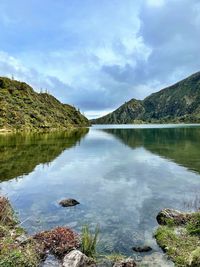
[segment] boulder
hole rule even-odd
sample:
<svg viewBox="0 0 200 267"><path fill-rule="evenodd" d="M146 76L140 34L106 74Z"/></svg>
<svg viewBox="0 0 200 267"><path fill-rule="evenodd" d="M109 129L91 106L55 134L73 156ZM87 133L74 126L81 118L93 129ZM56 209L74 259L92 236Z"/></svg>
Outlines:
<svg viewBox="0 0 200 267"><path fill-rule="evenodd" d="M113 266L114 267L133 267L137 266L134 260L130 258L120 261L116 262Z"/></svg>
<svg viewBox="0 0 200 267"><path fill-rule="evenodd" d="M173 224L178 225L182 225L186 224L191 217L191 214L189 213L180 212L180 211L172 209L162 209L158 214L156 218L158 223L161 225Z"/></svg>
<svg viewBox="0 0 200 267"><path fill-rule="evenodd" d="M73 250L70 252L64 257L63 262L63 267L95 267L96 265L93 260L89 258L84 254L78 250Z"/></svg>
<svg viewBox="0 0 200 267"><path fill-rule="evenodd" d="M59 204L60 205L64 207L70 207L75 206L79 204L80 204L77 200L73 199L64 199L60 201Z"/></svg>
<svg viewBox="0 0 200 267"><path fill-rule="evenodd" d="M152 250L153 249L149 246L145 246L141 247L140 246L136 247L131 248L136 252L148 252Z"/></svg>

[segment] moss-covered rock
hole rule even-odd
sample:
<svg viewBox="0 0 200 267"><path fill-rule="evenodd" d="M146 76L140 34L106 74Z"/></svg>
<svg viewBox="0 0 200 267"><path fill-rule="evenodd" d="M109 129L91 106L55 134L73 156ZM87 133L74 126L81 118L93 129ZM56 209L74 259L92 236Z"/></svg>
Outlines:
<svg viewBox="0 0 200 267"><path fill-rule="evenodd" d="M155 237L159 246L165 251L174 262L176 266L191 266L193 267L200 266L200 236L199 232L200 222L200 212L192 213L187 214L178 212L175 217L171 216L170 218L166 218L166 212L160 212L158 218L162 225L156 230ZM161 214L164 214L163 219Z"/></svg>
<svg viewBox="0 0 200 267"><path fill-rule="evenodd" d="M159 212L156 218L158 223L161 225L182 225L186 224L189 220L193 218L194 215L191 213L187 213L181 212L177 210L169 209L163 209L163 210Z"/></svg>

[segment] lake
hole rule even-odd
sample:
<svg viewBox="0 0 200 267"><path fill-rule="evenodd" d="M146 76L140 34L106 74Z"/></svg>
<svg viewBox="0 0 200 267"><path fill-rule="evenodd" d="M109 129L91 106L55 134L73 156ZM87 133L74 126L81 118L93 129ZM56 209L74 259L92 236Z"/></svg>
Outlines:
<svg viewBox="0 0 200 267"><path fill-rule="evenodd" d="M159 211L165 207L191 211L200 208L200 125L102 125L73 131L67 133L31 134L0 135L0 192L8 196L23 225L27 230L31 234L60 225L67 225L80 232L83 224L89 224L92 229L99 225L100 231L100 240L98 246L98 251L103 254L118 252L128 255L133 255L132 247L139 245L150 245L154 250L150 253L143 256L142 262L148 266L174 266L171 262L166 260L152 236L157 225L156 216ZM67 208L59 207L58 202L64 198L74 198L82 204L75 207ZM152 265L148 262L159 259L159 263Z"/></svg>

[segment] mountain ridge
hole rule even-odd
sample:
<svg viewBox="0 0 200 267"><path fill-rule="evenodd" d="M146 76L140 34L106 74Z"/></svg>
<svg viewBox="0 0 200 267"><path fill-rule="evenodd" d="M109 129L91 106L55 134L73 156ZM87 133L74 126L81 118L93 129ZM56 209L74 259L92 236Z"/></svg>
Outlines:
<svg viewBox="0 0 200 267"><path fill-rule="evenodd" d="M82 127L89 126L89 122L87 118L82 115L79 110L67 104L63 104L53 96L47 93L38 93L33 90L33 88L24 82L17 81L6 77L0 77L0 131L9 131L26 130L24 131L41 130L50 131L58 129L66 129L74 127Z"/></svg>
<svg viewBox="0 0 200 267"><path fill-rule="evenodd" d="M144 123L158 123L179 122L183 122L200 123L200 72L196 72L188 77L174 84L162 89L157 92L153 93L142 100L132 99L122 105L112 112L102 117L95 119L91 120L91 123L96 124L111 124Z"/></svg>

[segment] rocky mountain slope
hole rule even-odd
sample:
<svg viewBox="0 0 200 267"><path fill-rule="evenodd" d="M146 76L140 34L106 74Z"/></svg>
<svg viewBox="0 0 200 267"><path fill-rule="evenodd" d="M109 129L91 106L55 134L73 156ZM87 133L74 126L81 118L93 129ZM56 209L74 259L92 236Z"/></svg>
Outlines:
<svg viewBox="0 0 200 267"><path fill-rule="evenodd" d="M114 111L107 115L97 119L91 120L92 124L108 124L139 123L143 123L147 122L149 123L158 122L162 123L169 122L181 122L196 123L200 122L200 71L179 82L158 92L152 94L143 100L144 101L133 99L127 102Z"/></svg>
<svg viewBox="0 0 200 267"><path fill-rule="evenodd" d="M77 109L69 105L60 103L56 98L51 95L47 93L36 93L28 84L7 78L3 77L0 77L0 131L9 130L42 130L65 129L78 126L88 126L89 122Z"/></svg>

